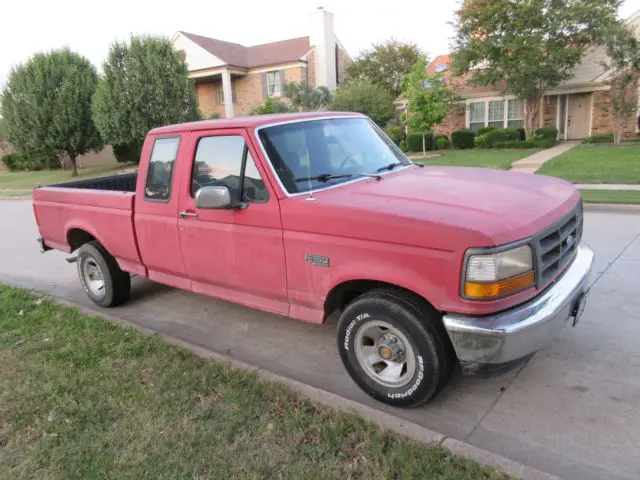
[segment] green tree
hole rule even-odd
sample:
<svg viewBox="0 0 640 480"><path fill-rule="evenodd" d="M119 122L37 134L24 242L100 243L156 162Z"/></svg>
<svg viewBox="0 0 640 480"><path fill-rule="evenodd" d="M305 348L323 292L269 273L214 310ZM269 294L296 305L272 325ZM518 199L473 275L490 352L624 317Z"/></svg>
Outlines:
<svg viewBox="0 0 640 480"><path fill-rule="evenodd" d="M347 79L354 80L372 82L390 91L395 99L401 92L405 75L409 72L415 63L426 58L425 54L414 44L401 42L392 38L383 43L375 43L368 49L360 53L347 69Z"/></svg>
<svg viewBox="0 0 640 480"><path fill-rule="evenodd" d="M4 118L0 117L0 141L4 141L8 140L8 129L6 120Z"/></svg>
<svg viewBox="0 0 640 480"><path fill-rule="evenodd" d="M290 102L293 108L297 111L317 111L325 108L330 104L332 96L328 88L323 86L315 89L304 82L297 83L291 82L284 86L283 94Z"/></svg>
<svg viewBox="0 0 640 480"><path fill-rule="evenodd" d="M128 43L115 42L110 48L109 55L103 66L104 73L98 84L93 100L93 118L105 141L123 150L134 152L139 151L146 135L153 128L164 125L196 120L200 118L193 82L189 80L187 67L177 52L173 50L170 40L162 37L148 37L132 37Z"/></svg>
<svg viewBox="0 0 640 480"><path fill-rule="evenodd" d="M494 86L525 100L525 127L528 136L534 131L534 121L544 92L571 77L573 69L580 61L587 46L600 42L605 31L615 20L620 0L465 0L456 14L454 24L456 31L454 42L454 72L458 75L470 73L474 84Z"/></svg>
<svg viewBox="0 0 640 480"><path fill-rule="evenodd" d="M609 30L605 37L605 42L607 57L602 66L608 74L608 82L610 87L612 127L614 134L614 142L619 145L622 141L625 129L629 121L636 121L636 117L638 102L638 87L640 80L640 41L629 27L622 23L618 23Z"/></svg>
<svg viewBox="0 0 640 480"><path fill-rule="evenodd" d="M251 115L262 115L267 114L286 113L292 111L288 105L276 99L267 98L264 103L252 109Z"/></svg>
<svg viewBox="0 0 640 480"><path fill-rule="evenodd" d="M2 94L1 103L3 117L6 122L8 138L13 145L28 156L39 157L66 154L70 159L73 170L73 177L77 175L76 161L78 156L93 150L101 150L103 143L91 117L91 101L97 82L97 75L95 69L87 59L67 49L63 49L35 55L24 64L16 67L11 71L7 84Z"/></svg>
<svg viewBox="0 0 640 480"><path fill-rule="evenodd" d="M330 110L341 111L349 111L362 113L369 116L374 122L383 127L395 115L394 99L393 95L385 88L372 82L362 81L350 81L337 88L332 102L330 106Z"/></svg>
<svg viewBox="0 0 640 480"><path fill-rule="evenodd" d="M423 152L426 156L425 134L432 132L434 126L441 124L445 119L451 109L459 99L454 90L447 87L441 74L438 73L432 76L426 74L426 62L422 60L416 63L405 79L405 88L402 95L407 101L407 111L402 115L402 120L412 131L423 133Z"/></svg>

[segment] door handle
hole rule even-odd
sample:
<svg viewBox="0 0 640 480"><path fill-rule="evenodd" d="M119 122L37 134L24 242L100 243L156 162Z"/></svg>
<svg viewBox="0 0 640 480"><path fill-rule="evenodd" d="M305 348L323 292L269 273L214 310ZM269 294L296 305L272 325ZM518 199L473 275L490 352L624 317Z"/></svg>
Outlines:
<svg viewBox="0 0 640 480"><path fill-rule="evenodd" d="M199 215L195 212L184 211L180 212L179 211L178 216L181 218L192 217L196 217Z"/></svg>

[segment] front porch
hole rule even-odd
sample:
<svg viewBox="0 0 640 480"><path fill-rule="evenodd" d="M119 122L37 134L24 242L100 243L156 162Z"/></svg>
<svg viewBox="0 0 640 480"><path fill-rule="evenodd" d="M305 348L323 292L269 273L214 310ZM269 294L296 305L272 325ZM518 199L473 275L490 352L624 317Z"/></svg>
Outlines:
<svg viewBox="0 0 640 480"><path fill-rule="evenodd" d="M239 79L244 77L246 73L233 69L226 68L222 69L210 69L209 71L193 72L189 75L195 81L196 93L198 98L200 109L205 117L210 118L217 115L221 118L233 118L235 114L233 105L237 103L236 84Z"/></svg>
<svg viewBox="0 0 640 480"><path fill-rule="evenodd" d="M603 127L610 131L612 127L596 116L604 112L594 109L596 102L596 96L597 92L591 91L589 92L570 92L547 95L543 97L539 115L539 126L552 126L558 129L558 140L579 140L592 135L594 127L594 118L600 131Z"/></svg>

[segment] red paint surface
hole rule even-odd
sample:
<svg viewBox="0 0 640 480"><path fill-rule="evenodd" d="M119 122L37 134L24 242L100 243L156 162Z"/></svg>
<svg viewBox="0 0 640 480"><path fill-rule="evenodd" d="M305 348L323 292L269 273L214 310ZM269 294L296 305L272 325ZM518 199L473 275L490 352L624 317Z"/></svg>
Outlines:
<svg viewBox="0 0 640 480"><path fill-rule="evenodd" d="M459 294L463 255L467 248L500 245L527 238L551 225L575 206L580 194L571 184L555 178L482 169L434 167L410 167L388 174L380 181L369 179L314 193L315 201L309 201L306 196L287 197L278 184L255 138L254 128L268 123L333 115L325 113L260 116L220 121L209 121L165 127L151 131L143 149L136 194L129 193L44 187L34 191L34 208L42 237L48 245L69 252L68 233L75 227L94 235L118 260L122 268L160 282L315 323L324 321L324 302L331 289L349 280L376 280L398 285L420 294L441 311L480 315L503 310L528 300L539 293L535 288L492 302L465 301ZM190 193L190 177L195 147L200 137L223 134L243 135L269 190L270 201L240 210L198 210ZM154 202L144 199L144 187L151 148L156 137L180 136L181 140L172 183L172 194L168 202ZM305 254L324 255L331 260L327 269L305 261ZM179 211L197 212L198 217L178 218Z"/></svg>

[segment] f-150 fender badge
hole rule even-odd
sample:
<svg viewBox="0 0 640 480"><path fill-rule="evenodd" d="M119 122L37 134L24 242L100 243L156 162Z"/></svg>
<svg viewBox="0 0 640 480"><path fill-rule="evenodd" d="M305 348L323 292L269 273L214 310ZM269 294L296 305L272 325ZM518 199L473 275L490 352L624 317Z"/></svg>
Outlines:
<svg viewBox="0 0 640 480"><path fill-rule="evenodd" d="M330 261L329 257L325 256L318 255L312 254L305 254L304 257L306 262L313 264L311 265L327 268L330 266Z"/></svg>

